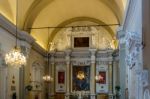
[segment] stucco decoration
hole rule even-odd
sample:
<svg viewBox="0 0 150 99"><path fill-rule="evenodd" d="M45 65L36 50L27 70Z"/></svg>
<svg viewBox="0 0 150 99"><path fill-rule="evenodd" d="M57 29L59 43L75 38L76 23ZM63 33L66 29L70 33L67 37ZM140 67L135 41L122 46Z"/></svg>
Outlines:
<svg viewBox="0 0 150 99"><path fill-rule="evenodd" d="M4 58L5 54L4 56L4 51L2 49L2 45L0 43L0 67L5 67L6 65Z"/></svg>
<svg viewBox="0 0 150 99"><path fill-rule="evenodd" d="M143 87L149 86L148 85L148 81L149 83L148 76L149 78L148 74L148 70L143 70L140 75L140 80Z"/></svg>
<svg viewBox="0 0 150 99"><path fill-rule="evenodd" d="M137 34L139 33L131 32L127 32L125 37L126 41L126 52L127 52L126 56L127 54L126 58L126 62L130 69L132 69L138 62L137 61L137 57L139 54L142 47L141 43L141 39L139 35Z"/></svg>
<svg viewBox="0 0 150 99"><path fill-rule="evenodd" d="M33 90L42 90L42 81L43 83L42 79L44 71L44 69L38 61L39 60L37 60L33 62L32 65L32 70L31 74L32 72L31 76L32 74L32 78L31 85L33 86Z"/></svg>
<svg viewBox="0 0 150 99"><path fill-rule="evenodd" d="M150 99L150 93L148 89L147 88L144 92L144 99Z"/></svg>
<svg viewBox="0 0 150 99"><path fill-rule="evenodd" d="M114 44L116 43L115 40L104 28L100 27L73 27L75 28L71 28L63 29L57 33L54 39L51 43L54 44L53 47L51 45L51 50L58 49L56 50L62 51L69 48L74 48L74 41L74 37L89 37L89 47L92 48L96 48L101 50L110 49L114 49L116 45Z"/></svg>

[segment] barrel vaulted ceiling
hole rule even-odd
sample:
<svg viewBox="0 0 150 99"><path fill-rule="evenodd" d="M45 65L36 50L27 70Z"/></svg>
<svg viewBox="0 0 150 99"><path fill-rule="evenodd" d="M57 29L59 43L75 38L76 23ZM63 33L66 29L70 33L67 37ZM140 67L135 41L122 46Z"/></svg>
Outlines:
<svg viewBox="0 0 150 99"><path fill-rule="evenodd" d="M46 49L46 47L48 43L48 39L52 41L55 36L57 32L61 30L60 28L50 28L49 31L50 34L49 39L48 36L48 29L30 29L28 28L48 27L61 27L68 26L73 23L75 22L79 23L75 25L80 25L80 22L84 21L88 21L90 22L86 24L84 25L93 25L89 23L102 24L102 25L106 24L119 24L122 22L122 18L125 8L127 0L18 0L18 20L17 18L19 28L26 31L30 33L42 47ZM0 11L1 15L5 16L8 20L15 24L16 24L16 0L0 0ZM103 27L114 36L116 31L117 26L109 26L107 27Z"/></svg>

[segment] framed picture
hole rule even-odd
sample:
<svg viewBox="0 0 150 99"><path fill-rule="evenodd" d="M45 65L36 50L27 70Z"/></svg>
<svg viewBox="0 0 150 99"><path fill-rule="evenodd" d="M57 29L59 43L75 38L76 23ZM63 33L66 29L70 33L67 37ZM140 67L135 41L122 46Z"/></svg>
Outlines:
<svg viewBox="0 0 150 99"><path fill-rule="evenodd" d="M104 71L99 71L98 78L98 79L97 83L102 84L106 84L106 72Z"/></svg>
<svg viewBox="0 0 150 99"><path fill-rule="evenodd" d="M85 47L89 47L90 43L89 45L89 37L74 37L74 48Z"/></svg>
<svg viewBox="0 0 150 99"><path fill-rule="evenodd" d="M72 71L72 91L84 91L82 90L86 91L89 91L90 89L90 66L73 66Z"/></svg>
<svg viewBox="0 0 150 99"><path fill-rule="evenodd" d="M56 77L55 82L55 91L60 93L64 93L66 90L66 69L65 64L64 66L61 62L61 64L56 64L55 79Z"/></svg>
<svg viewBox="0 0 150 99"><path fill-rule="evenodd" d="M64 84L65 82L65 72L63 71L58 71L58 84Z"/></svg>

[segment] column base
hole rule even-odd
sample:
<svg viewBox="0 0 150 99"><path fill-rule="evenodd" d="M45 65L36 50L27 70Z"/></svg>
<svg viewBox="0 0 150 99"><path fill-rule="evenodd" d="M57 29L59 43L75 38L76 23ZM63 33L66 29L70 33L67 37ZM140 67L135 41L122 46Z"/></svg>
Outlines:
<svg viewBox="0 0 150 99"><path fill-rule="evenodd" d="M96 99L96 94L91 94L90 97L90 99Z"/></svg>
<svg viewBox="0 0 150 99"><path fill-rule="evenodd" d="M70 99L70 94L68 93L65 94L65 99Z"/></svg>
<svg viewBox="0 0 150 99"><path fill-rule="evenodd" d="M49 95L49 99L55 99L55 94L53 93Z"/></svg>
<svg viewBox="0 0 150 99"><path fill-rule="evenodd" d="M114 99L114 94L109 94L109 99Z"/></svg>

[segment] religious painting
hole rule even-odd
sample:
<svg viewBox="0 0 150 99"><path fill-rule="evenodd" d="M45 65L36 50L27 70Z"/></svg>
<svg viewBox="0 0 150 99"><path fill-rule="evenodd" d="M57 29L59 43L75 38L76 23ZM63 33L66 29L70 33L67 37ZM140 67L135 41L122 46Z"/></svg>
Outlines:
<svg viewBox="0 0 150 99"><path fill-rule="evenodd" d="M106 84L106 72L104 71L99 71L97 83L102 84Z"/></svg>
<svg viewBox="0 0 150 99"><path fill-rule="evenodd" d="M65 82L65 72L63 71L59 71L58 74L58 84L64 84Z"/></svg>
<svg viewBox="0 0 150 99"><path fill-rule="evenodd" d="M72 75L73 79L72 84L72 90L79 91L83 91L81 90L88 91L90 90L90 66L73 66L73 70Z"/></svg>
<svg viewBox="0 0 150 99"><path fill-rule="evenodd" d="M74 37L74 46L75 48L82 47L89 47L89 37Z"/></svg>

